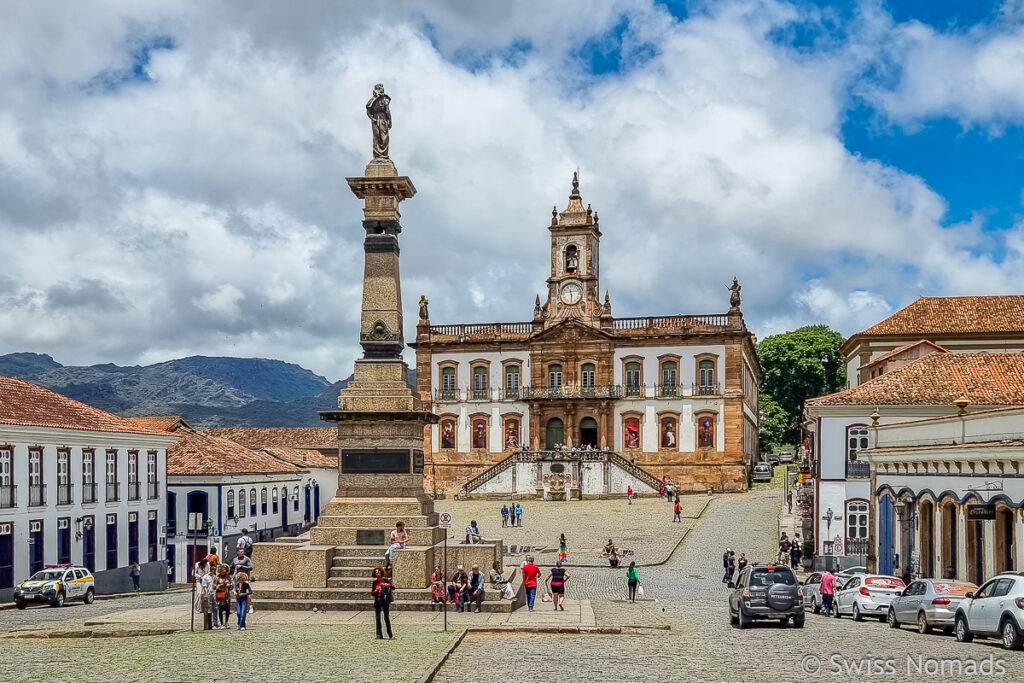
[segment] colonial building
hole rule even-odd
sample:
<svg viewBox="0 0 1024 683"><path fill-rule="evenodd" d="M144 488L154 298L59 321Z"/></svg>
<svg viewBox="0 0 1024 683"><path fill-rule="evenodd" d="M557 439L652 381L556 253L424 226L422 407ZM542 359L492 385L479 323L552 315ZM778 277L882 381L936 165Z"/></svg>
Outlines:
<svg viewBox="0 0 1024 683"><path fill-rule="evenodd" d="M813 478L813 528L818 566L864 564L869 553L870 507L872 494L870 466L860 453L875 446L873 424L885 424L957 415L957 401L962 399L978 410L1024 405L1024 353L959 353L937 350L849 389L806 401L805 408L807 438Z"/></svg>
<svg viewBox="0 0 1024 683"><path fill-rule="evenodd" d="M923 340L953 352L994 352L999 353L1024 351L1024 295L994 296L921 297L882 321L850 337L841 349L846 359L848 387L862 383L881 373L917 356L935 350L919 343Z"/></svg>
<svg viewBox="0 0 1024 683"><path fill-rule="evenodd" d="M526 445L535 450L577 445L616 451L657 476L670 476L688 490L741 490L747 487L747 468L758 452L758 387L760 373L751 332L747 331L740 308L739 286L734 279L730 310L721 314L613 317L610 295L600 289L600 241L602 234L597 212L583 204L576 176L565 211L553 209L550 225L550 272L543 297L536 297L532 321L479 324L431 324L426 298L421 300L416 344L418 390L440 422L428 428L425 446L428 491L458 490L462 483Z"/></svg>
<svg viewBox="0 0 1024 683"><path fill-rule="evenodd" d="M875 447L862 453L872 468L871 525L875 564L882 573L892 573L896 568L909 565L916 576L926 577L952 575L978 584L1003 571L1019 571L1024 563L1024 407L976 411L964 401L956 415L871 427ZM1000 380L1017 384L1016 393L1024 395L1024 374L1018 373Z"/></svg>
<svg viewBox="0 0 1024 683"><path fill-rule="evenodd" d="M0 601L12 600L13 587L47 564L73 563L85 566L95 574L97 594L131 590L129 567L133 561L141 564L143 589L157 590L167 587L162 548L166 485L165 468L167 450L178 437L119 417L16 378L0 377Z"/></svg>

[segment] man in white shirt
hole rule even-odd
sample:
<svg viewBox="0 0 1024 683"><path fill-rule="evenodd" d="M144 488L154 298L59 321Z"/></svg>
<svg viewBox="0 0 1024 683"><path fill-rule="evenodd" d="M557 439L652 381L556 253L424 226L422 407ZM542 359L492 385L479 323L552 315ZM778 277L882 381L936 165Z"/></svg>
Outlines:
<svg viewBox="0 0 1024 683"><path fill-rule="evenodd" d="M470 544L474 544L482 542L482 536L477 524L476 520L472 520L470 524L466 528L466 542Z"/></svg>
<svg viewBox="0 0 1024 683"><path fill-rule="evenodd" d="M242 550L247 557L251 557L253 541L248 534L247 529L242 529L242 535L237 539L236 548Z"/></svg>

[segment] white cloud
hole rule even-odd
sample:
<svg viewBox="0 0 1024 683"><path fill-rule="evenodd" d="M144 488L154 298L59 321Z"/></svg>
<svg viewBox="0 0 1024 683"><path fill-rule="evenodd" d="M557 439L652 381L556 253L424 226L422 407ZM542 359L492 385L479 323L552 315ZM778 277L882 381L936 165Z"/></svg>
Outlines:
<svg viewBox="0 0 1024 683"><path fill-rule="evenodd" d="M743 283L748 324L760 333L822 320L851 333L918 294L975 293L1020 288L1022 227L992 237L974 223L942 227L946 203L918 178L846 151L838 136L850 81L867 60L863 43L806 56L774 44L767 33L799 16L793 6L774 2L732 2L679 23L645 0L489 5L407 3L375 7L306 2L300 10L276 3L152 5L107 3L71 22L54 21L45 6L9 4L0 9L0 26L17 27L0 46L0 89L13 95L0 106L0 242L10 258L0 283L0 352L37 349L65 362L149 362L192 353L273 357L298 362L333 379L347 376L355 356L362 257L361 203L351 195L343 178L359 173L369 158L369 126L362 108L374 82L384 82L393 98L392 157L420 192L403 205L402 264L409 338L419 293L429 295L433 322L530 320L535 293L545 291L551 204L565 207L572 170L580 166L583 196L602 215L602 287L610 290L616 315L723 311L729 304L724 286L736 274ZM626 13L625 44L655 46L651 59L634 61L624 73L595 77L583 70L576 50L589 39L608 40ZM170 35L175 48L151 50L146 82L128 82L108 91L86 86L95 75L128 70L141 42ZM507 63L500 55L516 39L533 47ZM46 304L56 284L69 307Z"/></svg>

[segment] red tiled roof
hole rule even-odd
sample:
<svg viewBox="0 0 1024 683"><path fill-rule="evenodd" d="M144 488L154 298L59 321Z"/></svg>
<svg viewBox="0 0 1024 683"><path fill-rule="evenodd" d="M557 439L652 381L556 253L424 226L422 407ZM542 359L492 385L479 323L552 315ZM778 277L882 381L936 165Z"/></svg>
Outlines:
<svg viewBox="0 0 1024 683"><path fill-rule="evenodd" d="M134 423L126 419L72 399L35 384L11 377L0 376L0 423L6 424L114 432L168 435L165 431L143 424Z"/></svg>
<svg viewBox="0 0 1024 683"><path fill-rule="evenodd" d="M806 401L808 406L875 405L949 405L963 394L973 406L1024 405L1024 353L933 353L918 359L896 370L886 373L855 387Z"/></svg>
<svg viewBox="0 0 1024 683"><path fill-rule="evenodd" d="M201 430L206 434L226 438L244 446L262 448L279 446L304 449L323 448L337 449L338 445L337 428L329 427L223 427Z"/></svg>
<svg viewBox="0 0 1024 683"><path fill-rule="evenodd" d="M261 450L275 457L296 465L303 467L338 468L337 458L324 455L319 451L314 449L305 449L282 447L263 447Z"/></svg>
<svg viewBox="0 0 1024 683"><path fill-rule="evenodd" d="M183 427L191 430L191 426L180 417L176 416L149 416L145 417L131 417L123 418L129 423L158 431L169 432L173 432Z"/></svg>
<svg viewBox="0 0 1024 683"><path fill-rule="evenodd" d="M167 450L167 474L185 475L208 474L265 474L306 472L306 468L285 461L259 450L247 448L231 440L199 432L183 432L180 439Z"/></svg>
<svg viewBox="0 0 1024 683"><path fill-rule="evenodd" d="M921 297L882 321L860 333L866 335L889 335L966 334L975 333L1024 332L1024 295L1005 295L997 296Z"/></svg>
<svg viewBox="0 0 1024 683"><path fill-rule="evenodd" d="M919 345L929 345L939 352L948 352L947 349L928 340L922 339L917 341L902 345L888 352L864 365L864 368L868 368L891 358Z"/></svg>

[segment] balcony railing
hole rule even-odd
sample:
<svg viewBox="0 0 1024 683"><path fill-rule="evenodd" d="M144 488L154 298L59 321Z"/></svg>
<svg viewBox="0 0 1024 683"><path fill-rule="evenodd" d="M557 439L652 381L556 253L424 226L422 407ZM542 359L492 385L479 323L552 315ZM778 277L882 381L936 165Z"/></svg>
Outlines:
<svg viewBox="0 0 1024 683"><path fill-rule="evenodd" d="M132 501L136 501L141 499L141 487L139 481L128 481L128 500Z"/></svg>
<svg viewBox="0 0 1024 683"><path fill-rule="evenodd" d="M852 556L867 556L869 553L869 544L867 538L852 538L847 540L845 554Z"/></svg>
<svg viewBox="0 0 1024 683"><path fill-rule="evenodd" d="M550 399L573 398L619 398L622 394L622 387L618 385L585 386L573 385L563 385L552 387L524 387L522 391L524 399Z"/></svg>
<svg viewBox="0 0 1024 683"><path fill-rule="evenodd" d="M500 400L519 400L522 396L523 390L517 386L513 388L508 388L499 390Z"/></svg>
<svg viewBox="0 0 1024 683"><path fill-rule="evenodd" d="M681 395L682 393L679 386L675 384L661 384L657 386L658 397L676 397Z"/></svg>
<svg viewBox="0 0 1024 683"><path fill-rule="evenodd" d="M33 485L29 484L29 506L42 506L46 504L46 492L45 485Z"/></svg>
<svg viewBox="0 0 1024 683"><path fill-rule="evenodd" d="M522 387L510 389L493 388L489 389L455 388L451 389L433 389L433 399L438 402L487 401L506 401L532 399L589 398L675 398L697 396L721 396L721 384L692 384L688 386L676 384L634 385L635 384L586 386L564 384L560 386Z"/></svg>
<svg viewBox="0 0 1024 683"><path fill-rule="evenodd" d="M106 495L105 500L108 502L115 502L120 500L120 487L118 482L107 482L106 487Z"/></svg>
<svg viewBox="0 0 1024 683"><path fill-rule="evenodd" d="M72 484L58 484L57 489L58 500L57 505L69 505L73 503L72 488Z"/></svg>
<svg viewBox="0 0 1024 683"><path fill-rule="evenodd" d="M870 463L863 461L849 461L848 459L846 467L846 477L850 479L870 478Z"/></svg>
<svg viewBox="0 0 1024 683"><path fill-rule="evenodd" d="M148 481L148 499L152 500L159 498L160 487L158 481Z"/></svg>
<svg viewBox="0 0 1024 683"><path fill-rule="evenodd" d="M457 389L436 389L434 392L434 400L439 401L460 401L460 391Z"/></svg>
<svg viewBox="0 0 1024 683"><path fill-rule="evenodd" d="M711 314L709 315L684 315L618 318L613 321L613 329L620 330L629 330L649 328L660 328L683 329L715 327L725 327L729 325L729 316L725 314Z"/></svg>
<svg viewBox="0 0 1024 683"><path fill-rule="evenodd" d="M471 391L471 400L490 400L490 392L487 388L480 389L476 388Z"/></svg>
<svg viewBox="0 0 1024 683"><path fill-rule="evenodd" d="M16 497L16 485L4 485L0 487L0 509L7 509L16 507L17 502Z"/></svg>
<svg viewBox="0 0 1024 683"><path fill-rule="evenodd" d="M692 388L693 394L695 396L716 396L720 395L719 383L714 384L694 384Z"/></svg>
<svg viewBox="0 0 1024 683"><path fill-rule="evenodd" d="M97 503L97 487L95 482L83 482L82 487L82 503Z"/></svg>

